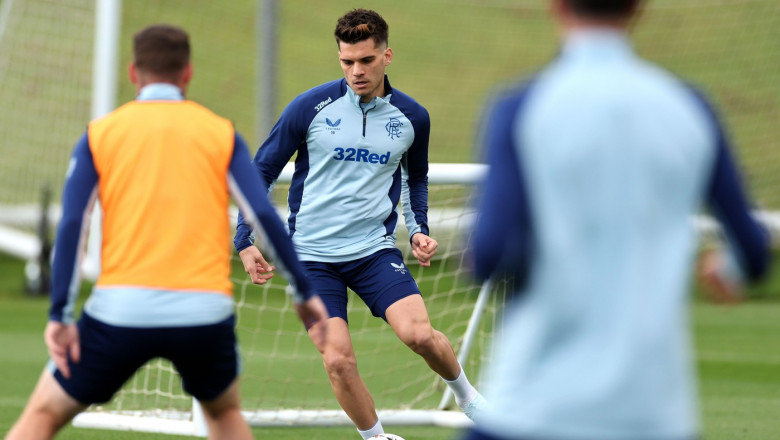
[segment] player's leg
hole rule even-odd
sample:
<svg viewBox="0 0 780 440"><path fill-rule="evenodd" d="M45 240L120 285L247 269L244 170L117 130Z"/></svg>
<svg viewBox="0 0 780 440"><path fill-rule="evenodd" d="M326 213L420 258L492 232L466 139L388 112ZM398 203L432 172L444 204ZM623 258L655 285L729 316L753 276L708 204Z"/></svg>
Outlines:
<svg viewBox="0 0 780 440"><path fill-rule="evenodd" d="M403 263L402 254L397 248L381 250L363 260L354 277L351 286L370 308L375 316L383 317L391 326L399 339L423 358L432 370L439 374L448 386L452 389L456 402L472 420L483 405L484 399L469 382L457 359L451 344L444 334L433 328L417 284Z"/></svg>
<svg viewBox="0 0 780 440"><path fill-rule="evenodd" d="M351 271L347 273L352 288L370 308L374 316L382 317L389 323L398 337L416 353L423 357L431 369L447 380L457 379L461 369L450 342L442 333L433 329L418 287L414 279L404 264L401 252L395 248L380 250L368 257L357 261Z"/></svg>
<svg viewBox="0 0 780 440"><path fill-rule="evenodd" d="M385 312L386 319L400 340L426 361L430 368L446 380L455 380L461 372L461 368L451 344L446 336L432 327L421 295L414 294L403 298L390 305Z"/></svg>
<svg viewBox="0 0 780 440"><path fill-rule="evenodd" d="M171 360L181 376L184 390L195 397L201 404L208 429L210 439L226 439L245 440L253 438L251 430L241 414L241 404L239 388L239 356L235 331L235 317L232 316L219 323L207 325L167 329L162 355Z"/></svg>
<svg viewBox="0 0 780 440"><path fill-rule="evenodd" d="M328 263L304 261L303 265L314 290L317 291L326 307L330 317L327 323L327 338L324 346L316 346L322 356L324 366L334 393L341 407L353 422L364 439L384 432L377 416L373 399L358 371L357 363L348 327L347 308L347 286L343 276L343 272L348 263Z"/></svg>
<svg viewBox="0 0 780 440"><path fill-rule="evenodd" d="M485 406L485 400L471 384L458 361L451 344L445 335L432 327L421 295L415 294L403 298L395 302L386 309L385 318L401 341L422 357L433 371L437 373L452 390L457 404L469 418L475 419Z"/></svg>
<svg viewBox="0 0 780 440"><path fill-rule="evenodd" d="M47 368L41 376L22 414L19 419L5 437L6 440L27 440L50 439L67 423L85 407L66 393Z"/></svg>
<svg viewBox="0 0 780 440"><path fill-rule="evenodd" d="M241 414L240 407L240 401L239 382L237 377L230 386L220 396L215 399L207 401L203 400L199 401L203 409L204 417L208 427L209 439L233 439L237 440L252 439L253 437L251 430Z"/></svg>
<svg viewBox="0 0 780 440"><path fill-rule="evenodd" d="M340 405L355 425L359 431L369 431L376 427L378 420L373 399L358 371L357 363L347 322L340 317L331 317L327 323L328 327L327 340L324 347L317 347L322 356L324 366L334 393ZM383 433L380 424L378 433Z"/></svg>
<svg viewBox="0 0 780 440"><path fill-rule="evenodd" d="M137 368L150 359L148 344L138 340L137 335L138 330L108 325L91 317L87 313L83 313L78 323L81 356L78 364L69 359L70 378L65 378L50 361L32 396L17 425L8 435L7 439L16 438L28 439L49 438L80 411L90 404L107 402Z"/></svg>
<svg viewBox="0 0 780 440"><path fill-rule="evenodd" d="M437 373L452 390L456 403L470 419L475 419L485 406L484 398L471 384L458 361L451 344L445 335L432 327L421 295L415 294L403 298L395 302L386 309L385 318L401 341L422 357L433 371Z"/></svg>

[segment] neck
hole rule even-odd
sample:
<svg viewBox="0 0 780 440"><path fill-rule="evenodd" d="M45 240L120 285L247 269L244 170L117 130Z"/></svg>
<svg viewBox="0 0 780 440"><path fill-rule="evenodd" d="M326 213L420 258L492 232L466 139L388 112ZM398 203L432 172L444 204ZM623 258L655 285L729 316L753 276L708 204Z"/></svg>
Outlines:
<svg viewBox="0 0 780 440"><path fill-rule="evenodd" d="M164 81L160 80L160 81L149 80L147 81L139 81L136 85L136 95L142 89L147 86L153 84L165 84L177 87L181 91L182 95L185 95L186 89L184 85L177 83L169 81Z"/></svg>
<svg viewBox="0 0 780 440"><path fill-rule="evenodd" d="M552 13L558 25L560 35L565 37L572 33L587 30L597 30L619 32L627 33L642 10L637 6L633 9L620 16L606 17L596 17L578 14L569 7L566 2L562 0L553 2Z"/></svg>
<svg viewBox="0 0 780 440"><path fill-rule="evenodd" d="M383 78L382 82L375 92L371 95L367 96L361 96L360 102L367 103L371 101L376 97L382 97L386 96L385 84Z"/></svg>
<svg viewBox="0 0 780 440"><path fill-rule="evenodd" d="M188 77L184 72L174 76L162 75L158 75L148 72L137 70L137 75L135 79L136 92L138 92L144 87L153 84L168 84L177 87L183 95L186 94L186 90L188 83Z"/></svg>
<svg viewBox="0 0 780 440"><path fill-rule="evenodd" d="M573 33L584 31L595 30L619 32L627 33L629 29L631 21L630 19L593 19L577 17L571 17L566 20L563 20L560 25L560 31L563 36L567 36Z"/></svg>
<svg viewBox="0 0 780 440"><path fill-rule="evenodd" d="M360 102L363 103L367 103L371 102L374 98L375 97L380 96L384 96L384 94L385 93L381 92L376 95L366 96L361 96L360 98Z"/></svg>
<svg viewBox="0 0 780 440"><path fill-rule="evenodd" d="M145 86L136 94L136 100L143 101L154 100L175 101L184 100L185 98L180 89L172 84L168 83L153 83Z"/></svg>

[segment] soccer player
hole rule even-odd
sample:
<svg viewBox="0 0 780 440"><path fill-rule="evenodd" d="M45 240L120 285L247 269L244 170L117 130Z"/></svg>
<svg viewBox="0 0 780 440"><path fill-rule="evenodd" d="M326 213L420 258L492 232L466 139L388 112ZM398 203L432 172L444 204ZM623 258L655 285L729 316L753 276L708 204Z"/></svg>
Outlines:
<svg viewBox="0 0 780 440"><path fill-rule="evenodd" d="M552 439L556 440L615 439L691 440L699 434L695 382L688 326L688 284L697 242L691 219L705 201L722 224L732 247L723 250L717 269L709 272L724 298L734 298L742 281L758 280L769 266L769 235L751 216L725 132L710 104L698 92L660 68L641 59L634 53L626 33L639 11L640 0L551 0L553 15L562 30L560 56L528 82L498 95L485 119L482 136L490 169L482 189L471 257L479 279L496 274L511 274L521 284L505 311L502 334L496 341L485 373L487 408L467 440Z"/></svg>
<svg viewBox="0 0 780 440"><path fill-rule="evenodd" d="M348 328L347 305L347 287L356 292L375 316L385 319L400 339L415 352L453 389L457 404L472 418L483 400L467 379L447 338L432 327L420 292L395 245L398 201L404 191L411 202L405 219L415 257L422 266L428 266L437 249L437 242L429 236L427 221L427 180L430 121L427 111L409 96L391 86L384 72L394 56L388 45L388 25L375 11L356 9L339 18L334 32L344 78L323 84L301 94L289 104L256 154L255 165L267 183L272 185L290 158L297 152L295 170L288 197L289 211L288 228L308 278L325 303L329 314L327 345L318 345L336 398L364 439L383 432L371 395L359 374ZM273 272L257 248L252 246L251 228L240 219L234 245L254 283L264 284Z"/></svg>
<svg viewBox="0 0 780 440"><path fill-rule="evenodd" d="M51 359L21 416L6 439L48 439L89 404L106 402L138 368L155 356L170 359L182 377L184 389L201 402L211 439L251 439L251 431L241 416L238 381L239 364L234 327L234 306L230 273L228 205L231 193L252 223L261 225L277 257L289 272L296 287L297 312L322 344L326 309L305 278L285 229L269 202L250 160L246 145L229 122L183 96L193 73L187 32L175 27L160 24L141 31L134 36L134 58L128 73L138 92L136 100L89 124L86 134L77 142L69 164L63 195L63 214L58 229L54 261L50 316L44 335ZM74 303L79 290L79 257L90 209L97 198L104 209L102 236L102 271L78 322L74 324ZM181 248L188 252L182 260Z"/></svg>

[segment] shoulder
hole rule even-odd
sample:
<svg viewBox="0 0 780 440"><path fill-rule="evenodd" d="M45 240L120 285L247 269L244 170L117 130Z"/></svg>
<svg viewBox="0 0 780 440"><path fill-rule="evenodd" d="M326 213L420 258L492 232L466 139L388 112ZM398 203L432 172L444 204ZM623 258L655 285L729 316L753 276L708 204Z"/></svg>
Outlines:
<svg viewBox="0 0 780 440"><path fill-rule="evenodd" d="M321 110L337 100L346 93L346 82L343 78L325 83L310 89L298 95L287 106L279 119L284 123L291 124L302 128L308 126L311 122Z"/></svg>
<svg viewBox="0 0 780 440"><path fill-rule="evenodd" d="M429 114L426 108L419 103L413 98L400 90L393 88L391 94L390 103L400 111L412 122L429 124L430 118Z"/></svg>
<svg viewBox="0 0 780 440"><path fill-rule="evenodd" d="M534 75L504 83L498 86L488 95L489 97L485 105L487 112L493 116L502 116L510 118L514 117L524 106L539 81L539 74Z"/></svg>
<svg viewBox="0 0 780 440"><path fill-rule="evenodd" d="M96 140L100 138L106 134L111 132L113 127L131 124L143 115L138 111L137 101L130 101L106 114L100 116L90 121L87 127L87 131L91 146L95 144Z"/></svg>
<svg viewBox="0 0 780 440"><path fill-rule="evenodd" d="M644 60L639 63L644 73L646 81L656 87L647 87L650 93L663 104L667 113L676 110L679 114L688 116L688 118L676 118L675 123L685 124L696 123L710 131L720 132L723 128L720 116L716 106L699 86L653 63Z"/></svg>
<svg viewBox="0 0 780 440"><path fill-rule="evenodd" d="M346 93L346 82L343 78L325 83L310 89L300 94L293 99L288 106L288 108L294 108L299 111L301 110L309 112L318 112L323 108L339 98Z"/></svg>
<svg viewBox="0 0 780 440"><path fill-rule="evenodd" d="M719 119L718 112L716 107L704 91L696 84L684 80L670 74L670 75L676 82L683 91L703 113L707 120L715 124L719 124Z"/></svg>
<svg viewBox="0 0 780 440"><path fill-rule="evenodd" d="M136 101L129 101L116 108L110 112L95 118L89 122L89 127L98 126L104 124L109 123L113 120L122 117L128 113L132 112L135 107Z"/></svg>
<svg viewBox="0 0 780 440"><path fill-rule="evenodd" d="M216 122L223 124L228 125L232 128L234 124L230 120L224 117L219 115L210 109L199 103L192 101L186 100L188 101L183 101L184 106L194 113L206 119L210 119Z"/></svg>

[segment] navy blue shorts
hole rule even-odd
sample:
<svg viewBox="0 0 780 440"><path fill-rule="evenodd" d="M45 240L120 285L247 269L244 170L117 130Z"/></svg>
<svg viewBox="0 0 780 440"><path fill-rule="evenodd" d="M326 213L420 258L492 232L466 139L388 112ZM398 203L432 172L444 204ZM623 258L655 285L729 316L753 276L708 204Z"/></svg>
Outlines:
<svg viewBox="0 0 780 440"><path fill-rule="evenodd" d="M347 288L352 289L370 309L373 315L386 320L385 313L388 307L399 300L411 295L421 293L409 270L404 264L402 254L397 248L380 250L369 256L348 262L332 263L309 261L302 262L313 289L319 294L331 317L340 317L347 321Z"/></svg>
<svg viewBox="0 0 780 440"><path fill-rule="evenodd" d="M219 323L205 326L158 328L132 328L107 325L83 313L78 325L80 340L81 358L78 364L69 359L70 379L64 378L58 369L53 376L69 395L84 405L108 402L136 370L153 358L162 357L170 360L181 376L184 390L199 400L209 401L219 397L238 376L239 365L237 342L234 329L235 318L231 317Z"/></svg>

